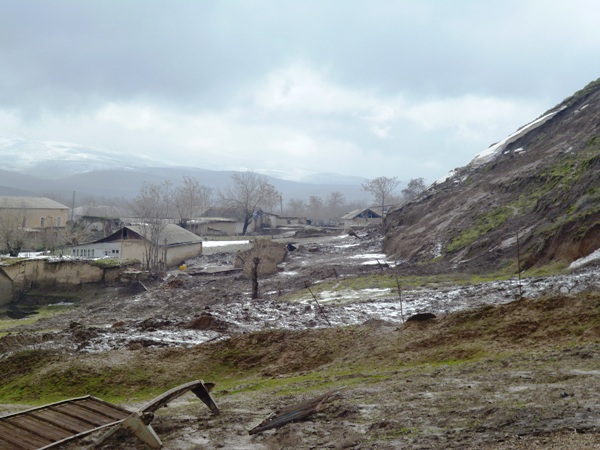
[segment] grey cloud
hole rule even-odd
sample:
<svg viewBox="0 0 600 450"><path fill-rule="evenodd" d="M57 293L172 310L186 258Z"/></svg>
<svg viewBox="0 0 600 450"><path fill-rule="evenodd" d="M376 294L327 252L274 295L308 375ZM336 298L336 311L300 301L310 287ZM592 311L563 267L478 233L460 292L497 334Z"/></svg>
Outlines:
<svg viewBox="0 0 600 450"><path fill-rule="evenodd" d="M357 163L357 172L365 168L375 154L393 157L398 168L385 168L430 178L466 162L471 155L531 119L530 110L540 114L600 75L600 32L594 21L600 10L595 0L453 0L382 0L366 1L268 0L242 1L75 0L61 1L7 0L0 2L0 121L3 112L16 113L25 125L21 133L53 133L52 139L81 138L87 132L90 146L99 135L118 149L132 142L156 142L156 147L172 144L173 137L194 130L189 125L159 141L160 135L136 135L135 130L118 128L121 124L110 122L91 129L94 112L107 104L147 105L175 121L190 115L214 117L225 135L248 132L246 128L277 128L273 135L289 133L308 137L315 142L340 142L334 149L356 146L367 156ZM426 130L402 116L377 125L390 132L385 139L372 133L368 108L344 111L264 110L253 101L254 90L274 72L301 60L327 78L327 84L377 103L400 98L409 106L431 100L445 101L469 96L502 99L527 109L526 113L497 125L484 124L480 133L499 133L483 137L462 138L449 127ZM431 174L413 173L424 160L432 167ZM83 122L88 128L65 135ZM45 131L35 127L49 116ZM216 146L221 134L206 138ZM427 158L414 158L413 152L427 153ZM204 150L222 154L222 148L212 147ZM120 135L122 142L110 141L111 135ZM193 136L190 141L203 141L204 136ZM227 146L247 145L230 141Z"/></svg>

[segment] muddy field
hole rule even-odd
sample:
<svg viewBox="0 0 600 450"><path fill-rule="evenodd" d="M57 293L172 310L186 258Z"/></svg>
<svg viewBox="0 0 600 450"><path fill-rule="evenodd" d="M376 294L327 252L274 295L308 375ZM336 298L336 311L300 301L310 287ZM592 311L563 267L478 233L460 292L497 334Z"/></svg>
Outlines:
<svg viewBox="0 0 600 450"><path fill-rule="evenodd" d="M275 274L259 277L260 299L251 299L251 282L234 267L235 251L251 246L242 242L229 247L206 247L204 256L188 263L186 271L174 271L144 286L99 289L78 305L64 304L65 312L12 328L0 341L1 362L10 363L21 351L60 352L60 365L86 367L81 373L117 372L125 367L155 371L171 388L175 381L201 378L218 383L213 395L223 413L216 418L190 394L159 413L152 424L167 449L410 448L577 449L600 448L600 308L598 266L588 265L566 275L518 279L460 284L438 277L424 283L425 272L388 260L381 253L381 236L376 228L352 236L344 233L282 239L281 245L294 244ZM336 394L310 419L256 435L247 432L276 409L332 391ZM106 443L105 448L143 448L133 439L121 434ZM427 321L405 321L418 312L437 316ZM79 448L92 442L93 436L64 448ZM13 404L0 406L0 411L13 411L24 407ZM124 404L132 409L139 404L133 401ZM58 370L49 363L43 370ZM206 379L206 374L224 379ZM418 284L407 281L418 276Z"/></svg>

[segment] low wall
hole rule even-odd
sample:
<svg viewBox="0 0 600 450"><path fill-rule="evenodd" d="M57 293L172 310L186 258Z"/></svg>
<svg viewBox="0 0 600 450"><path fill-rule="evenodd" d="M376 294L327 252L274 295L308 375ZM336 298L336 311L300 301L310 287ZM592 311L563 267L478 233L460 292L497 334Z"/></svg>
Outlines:
<svg viewBox="0 0 600 450"><path fill-rule="evenodd" d="M23 292L32 288L42 288L73 287L91 283L98 283L115 284L122 272L128 269L130 265L124 265L117 267L103 268L86 261L67 260L51 261L44 259L38 260L25 260L10 265L0 266L0 305L4 305L17 298Z"/></svg>

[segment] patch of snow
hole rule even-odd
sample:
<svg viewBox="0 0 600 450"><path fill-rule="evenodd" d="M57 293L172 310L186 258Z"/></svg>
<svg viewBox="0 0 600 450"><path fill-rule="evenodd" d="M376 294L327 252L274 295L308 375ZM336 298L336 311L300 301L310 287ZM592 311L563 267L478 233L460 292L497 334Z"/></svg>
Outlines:
<svg viewBox="0 0 600 450"><path fill-rule="evenodd" d="M351 259L368 259L372 258L375 259L384 260L386 257L386 255L382 253L373 253L371 254L363 254L350 256Z"/></svg>
<svg viewBox="0 0 600 450"><path fill-rule="evenodd" d="M448 174L442 177L433 183L433 185L440 184L451 178L455 176L456 172L456 170L451 170Z"/></svg>
<svg viewBox="0 0 600 450"><path fill-rule="evenodd" d="M233 245L241 245L248 244L251 242L248 240L231 241L227 240L218 241L214 240L216 241L203 241L202 243L203 247L215 247Z"/></svg>
<svg viewBox="0 0 600 450"><path fill-rule="evenodd" d="M18 255L19 258L35 258L40 257L45 255L45 252L20 252Z"/></svg>
<svg viewBox="0 0 600 450"><path fill-rule="evenodd" d="M339 245L335 246L335 248L340 248L340 249L353 247L361 245L358 243L351 243L353 244L349 244Z"/></svg>
<svg viewBox="0 0 600 450"><path fill-rule="evenodd" d="M569 267L569 269L576 269L585 265L593 261L600 260L600 248L595 251L585 257L584 257L572 262Z"/></svg>
<svg viewBox="0 0 600 450"><path fill-rule="evenodd" d="M535 120L524 126L509 136L497 143L492 145L477 155L470 164L474 166L479 166L493 160L496 156L502 152L507 145L513 142L527 133L548 121L564 108L564 106L562 109L549 113Z"/></svg>

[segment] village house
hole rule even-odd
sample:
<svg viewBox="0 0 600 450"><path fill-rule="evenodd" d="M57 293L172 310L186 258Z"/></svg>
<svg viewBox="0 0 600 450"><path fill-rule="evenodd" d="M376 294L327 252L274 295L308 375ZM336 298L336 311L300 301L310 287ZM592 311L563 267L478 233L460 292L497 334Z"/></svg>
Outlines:
<svg viewBox="0 0 600 450"><path fill-rule="evenodd" d="M49 228L65 228L69 215L70 208L48 198L40 197L0 196L0 219L4 221L9 220L21 227L34 230L41 230Z"/></svg>
<svg viewBox="0 0 600 450"><path fill-rule="evenodd" d="M273 213L265 212L261 212L258 218L257 228L272 228L285 227L306 225L308 220L304 217L281 216Z"/></svg>
<svg viewBox="0 0 600 450"><path fill-rule="evenodd" d="M199 236L231 236L242 233L243 227L243 222L228 218L213 218L208 217L204 218L200 218L186 221L185 225L185 229Z"/></svg>
<svg viewBox="0 0 600 450"><path fill-rule="evenodd" d="M83 244L70 247L71 255L75 257L86 258L112 257L127 260L137 260L141 262L143 267L147 265L147 257L149 246L152 246L147 228L140 225L130 225L123 227L109 236L91 243ZM202 252L202 241L199 236L174 224L166 224L158 236L158 254L164 266L169 267L176 266L182 261L200 256Z"/></svg>
<svg viewBox="0 0 600 450"><path fill-rule="evenodd" d="M381 208L371 207L373 208L369 208L357 209L348 213L341 218L344 227L349 227L364 226L375 223L376 224L382 223L383 218L382 215Z"/></svg>

